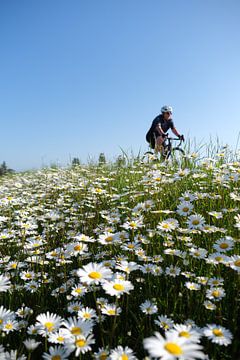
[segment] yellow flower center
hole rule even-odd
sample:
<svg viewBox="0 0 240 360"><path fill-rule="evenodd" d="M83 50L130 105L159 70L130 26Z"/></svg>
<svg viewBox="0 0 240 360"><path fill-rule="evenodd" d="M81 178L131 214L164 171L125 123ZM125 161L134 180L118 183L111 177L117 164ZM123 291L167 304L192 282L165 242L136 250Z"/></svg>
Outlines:
<svg viewBox="0 0 240 360"><path fill-rule="evenodd" d="M79 295L82 291L81 288L77 288L76 290L75 288L75 293L76 291ZM77 308L77 310L78 310L78 309Z"/></svg>
<svg viewBox="0 0 240 360"><path fill-rule="evenodd" d="M128 244L127 247L131 249L135 247L134 246L133 244Z"/></svg>
<svg viewBox="0 0 240 360"><path fill-rule="evenodd" d="M47 322L43 325L45 325L45 328L47 328L47 330L51 332L52 331L54 330L54 323L52 322Z"/></svg>
<svg viewBox="0 0 240 360"><path fill-rule="evenodd" d="M13 264L11 264L11 268L14 269L18 268L17 267L17 264L15 263Z"/></svg>
<svg viewBox="0 0 240 360"><path fill-rule="evenodd" d="M4 323L3 322L2 318L1 320L0 318L0 324Z"/></svg>
<svg viewBox="0 0 240 360"><path fill-rule="evenodd" d="M101 273L97 272L94 272L94 271L90 273L89 274L88 276L92 279L100 279L102 277Z"/></svg>
<svg viewBox="0 0 240 360"><path fill-rule="evenodd" d="M89 313L85 313L83 316L84 318L89 319L91 318L91 315Z"/></svg>
<svg viewBox="0 0 240 360"><path fill-rule="evenodd" d="M108 356L107 353L105 353L105 352L101 354L99 358L101 359L99 360L106 360Z"/></svg>
<svg viewBox="0 0 240 360"><path fill-rule="evenodd" d="M116 313L116 311L112 309L110 309L109 311L108 309L108 314L111 315L115 315Z"/></svg>
<svg viewBox="0 0 240 360"><path fill-rule="evenodd" d="M130 358L125 354L126 353L122 354L121 359L122 360L127 360Z"/></svg>
<svg viewBox="0 0 240 360"><path fill-rule="evenodd" d="M163 223L163 228L167 229L171 226L167 223L165 223L164 225Z"/></svg>
<svg viewBox="0 0 240 360"><path fill-rule="evenodd" d="M220 246L220 248L225 249L229 247L230 246L226 243L221 243Z"/></svg>
<svg viewBox="0 0 240 360"><path fill-rule="evenodd" d="M57 337L57 339L58 341L63 342L64 341L64 337L61 336Z"/></svg>
<svg viewBox="0 0 240 360"><path fill-rule="evenodd" d="M212 292L212 295L215 297L219 297L220 295L220 291L216 290Z"/></svg>
<svg viewBox="0 0 240 360"><path fill-rule="evenodd" d="M77 251L81 250L82 248L82 246L80 245L76 245L75 247L74 245L74 250Z"/></svg>
<svg viewBox="0 0 240 360"><path fill-rule="evenodd" d="M124 286L121 284L115 284L113 287L115 290L120 291L124 290Z"/></svg>
<svg viewBox="0 0 240 360"><path fill-rule="evenodd" d="M173 343L170 342L166 343L164 347L170 354L178 356L179 355L183 354L183 352L180 346L174 343Z"/></svg>
<svg viewBox="0 0 240 360"><path fill-rule="evenodd" d="M240 265L240 258L238 261L237 259L234 263L235 266L239 267Z"/></svg>
<svg viewBox="0 0 240 360"><path fill-rule="evenodd" d="M74 335L80 335L82 332L81 328L77 327L73 327L71 330L71 333Z"/></svg>
<svg viewBox="0 0 240 360"><path fill-rule="evenodd" d="M189 332L185 331L181 331L179 334L180 337L183 337L190 338L190 336Z"/></svg>
<svg viewBox="0 0 240 360"><path fill-rule="evenodd" d="M87 342L83 339L78 339L78 341L77 339L75 343L76 347L84 347L86 343Z"/></svg>
<svg viewBox="0 0 240 360"><path fill-rule="evenodd" d="M195 225L199 225L200 221L199 223L199 220L196 219L192 221L192 224Z"/></svg>
<svg viewBox="0 0 240 360"><path fill-rule="evenodd" d="M185 207L181 210L184 212L188 212L189 210L189 208L187 207Z"/></svg>
<svg viewBox="0 0 240 360"><path fill-rule="evenodd" d="M224 259L223 258L219 256L214 259L219 262L220 262Z"/></svg>
<svg viewBox="0 0 240 360"><path fill-rule="evenodd" d="M61 360L61 356L59 355L53 355L51 358L51 360Z"/></svg>
<svg viewBox="0 0 240 360"><path fill-rule="evenodd" d="M218 337L222 337L223 335L222 331L221 330L216 328L217 329L213 329L213 334Z"/></svg>
<svg viewBox="0 0 240 360"><path fill-rule="evenodd" d="M5 328L9 330L13 329L13 325L10 323L8 324L7 325L6 323Z"/></svg>
<svg viewBox="0 0 240 360"><path fill-rule="evenodd" d="M27 278L32 278L32 275L30 273L26 273L25 276Z"/></svg>
<svg viewBox="0 0 240 360"><path fill-rule="evenodd" d="M80 306L76 306L78 305L72 307L74 308L71 308L75 311L79 311L80 310ZM81 292L81 289L79 289L80 291L78 292Z"/></svg>
<svg viewBox="0 0 240 360"><path fill-rule="evenodd" d="M137 226L135 222L130 222L129 225L130 227L135 228Z"/></svg>
<svg viewBox="0 0 240 360"><path fill-rule="evenodd" d="M105 241L108 242L112 242L113 240L113 236L109 236L105 238Z"/></svg>

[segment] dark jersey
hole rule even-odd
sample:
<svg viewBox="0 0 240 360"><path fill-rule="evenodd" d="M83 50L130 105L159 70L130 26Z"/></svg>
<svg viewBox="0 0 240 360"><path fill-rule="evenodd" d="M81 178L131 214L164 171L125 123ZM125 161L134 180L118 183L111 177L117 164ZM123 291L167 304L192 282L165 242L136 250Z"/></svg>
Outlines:
<svg viewBox="0 0 240 360"><path fill-rule="evenodd" d="M150 128L147 134L146 133L146 137L147 143L148 141L153 149L154 149L155 145L155 141L156 137L160 136L159 132L156 129L156 128L159 123L163 131L164 132L166 133L170 128L172 129L174 128L174 124L172 120L173 119L166 120L168 121L164 120L162 113L154 119Z"/></svg>
<svg viewBox="0 0 240 360"><path fill-rule="evenodd" d="M174 128L174 124L172 120L173 119L165 120L164 119L162 114L160 115L159 115L153 120L151 128L152 130L156 135L157 136L159 135L158 130L157 132L156 128L159 123L163 131L164 132L166 133L170 128L172 129Z"/></svg>

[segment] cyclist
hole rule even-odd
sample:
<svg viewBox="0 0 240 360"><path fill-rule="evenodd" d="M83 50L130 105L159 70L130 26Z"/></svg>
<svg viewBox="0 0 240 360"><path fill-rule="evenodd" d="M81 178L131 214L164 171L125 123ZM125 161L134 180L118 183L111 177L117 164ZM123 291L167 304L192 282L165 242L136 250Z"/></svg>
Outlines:
<svg viewBox="0 0 240 360"><path fill-rule="evenodd" d="M167 131L171 128L172 131L179 139L184 141L184 135L180 135L176 128L175 127L172 118L172 107L170 106L164 105L161 109L161 114L160 114L154 119L150 128L147 134L146 133L146 138L147 142L149 142L151 147L157 152L162 152L163 147L162 145L166 136L168 136Z"/></svg>

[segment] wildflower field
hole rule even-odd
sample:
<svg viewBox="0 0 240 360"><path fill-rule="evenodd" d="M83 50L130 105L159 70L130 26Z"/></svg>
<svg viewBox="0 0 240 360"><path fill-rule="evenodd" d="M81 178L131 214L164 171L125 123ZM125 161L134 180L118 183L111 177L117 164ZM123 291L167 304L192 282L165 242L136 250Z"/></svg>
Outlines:
<svg viewBox="0 0 240 360"><path fill-rule="evenodd" d="M78 166L61 169L48 169L5 176L0 181L0 359L93 359L110 360L154 359L173 360L210 359L214 360L239 359L240 339L239 325L240 249L239 233L240 225L239 203L240 199L240 163L237 159L229 163L223 156L199 161L193 158L180 167L170 163L130 161L126 164L110 164Z"/></svg>

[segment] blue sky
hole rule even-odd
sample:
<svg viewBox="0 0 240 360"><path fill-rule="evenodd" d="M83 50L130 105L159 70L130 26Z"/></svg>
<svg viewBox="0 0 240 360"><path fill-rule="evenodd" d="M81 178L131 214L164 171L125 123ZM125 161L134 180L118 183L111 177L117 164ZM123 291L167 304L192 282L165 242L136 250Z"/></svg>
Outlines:
<svg viewBox="0 0 240 360"><path fill-rule="evenodd" d="M0 117L1 125L0 162L5 160L8 166L17 170L36 168L53 163L66 164L75 156L86 162L89 156L97 159L100 152L104 152L111 159L121 153L121 147L128 153L146 149L145 135L154 117L159 114L162 105L169 104L174 108L173 118L177 129L189 139L207 143L210 137L235 146L240 129L239 123L240 113L240 44L239 40L240 20L240 2L236 0L55 0L48 1L0 0Z"/></svg>

